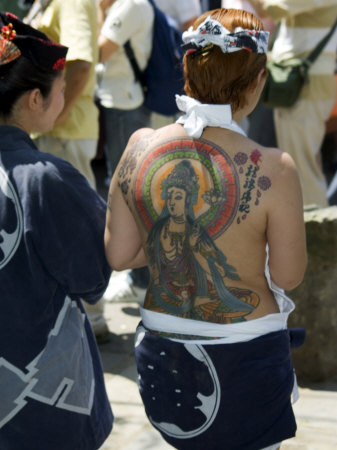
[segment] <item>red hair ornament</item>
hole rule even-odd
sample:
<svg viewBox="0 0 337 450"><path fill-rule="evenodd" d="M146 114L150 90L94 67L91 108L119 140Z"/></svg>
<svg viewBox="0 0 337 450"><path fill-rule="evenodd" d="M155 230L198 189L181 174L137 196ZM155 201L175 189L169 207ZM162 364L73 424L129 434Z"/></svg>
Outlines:
<svg viewBox="0 0 337 450"><path fill-rule="evenodd" d="M21 54L20 50L16 46L12 41L16 35L16 33L11 23L8 24L1 27L0 42L0 65L7 64L18 58Z"/></svg>
<svg viewBox="0 0 337 450"><path fill-rule="evenodd" d="M63 70L65 65L65 59L68 49L67 47L58 44L51 40L43 33L22 22L20 19L13 14L6 12L0 12L0 65L8 64L22 55L31 61L36 65L44 68L48 70Z"/></svg>

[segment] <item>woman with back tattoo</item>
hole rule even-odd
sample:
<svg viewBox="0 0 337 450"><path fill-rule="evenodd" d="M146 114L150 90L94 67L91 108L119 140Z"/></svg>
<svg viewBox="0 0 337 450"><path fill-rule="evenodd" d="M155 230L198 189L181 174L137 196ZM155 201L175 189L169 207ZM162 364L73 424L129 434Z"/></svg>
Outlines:
<svg viewBox="0 0 337 450"><path fill-rule="evenodd" d="M105 235L106 256L113 269L120 270L149 264L151 280L141 312L142 320L137 329L135 349L140 391L149 420L168 442L177 449L241 450L278 449L282 441L295 435L296 425L290 398L297 388L290 353L290 337L292 333L287 327L287 318L296 306L283 290L291 290L302 281L306 265L306 250L301 191L295 164L287 153L276 148L266 148L248 138L238 124L256 107L266 79L266 53L269 33L263 31L261 22L250 13L238 10L217 9L203 14L183 36L185 89L187 95L177 96L177 104L183 114L175 123L158 130L140 129L132 135L111 183Z"/></svg>

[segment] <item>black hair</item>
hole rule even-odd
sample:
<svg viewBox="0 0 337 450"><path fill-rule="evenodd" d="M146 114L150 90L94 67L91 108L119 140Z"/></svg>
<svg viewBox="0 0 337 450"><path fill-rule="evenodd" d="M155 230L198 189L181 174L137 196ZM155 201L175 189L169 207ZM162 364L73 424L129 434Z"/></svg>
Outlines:
<svg viewBox="0 0 337 450"><path fill-rule="evenodd" d="M5 118L10 116L14 106L18 99L27 92L36 88L40 89L43 98L47 98L51 91L54 80L59 76L61 72L57 70L51 70L37 65L23 56L20 56L19 58L5 65L0 65L0 116Z"/></svg>

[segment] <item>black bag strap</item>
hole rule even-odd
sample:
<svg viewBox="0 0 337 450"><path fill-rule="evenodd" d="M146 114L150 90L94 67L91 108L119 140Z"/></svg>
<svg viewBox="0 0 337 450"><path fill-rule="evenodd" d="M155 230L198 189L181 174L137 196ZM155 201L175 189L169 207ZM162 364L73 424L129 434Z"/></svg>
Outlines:
<svg viewBox="0 0 337 450"><path fill-rule="evenodd" d="M337 17L332 27L328 33L317 45L305 59L304 62L309 66L315 61L329 40L334 32L336 28L337 24Z"/></svg>
<svg viewBox="0 0 337 450"><path fill-rule="evenodd" d="M147 89L146 83L145 80L144 75L139 66L133 49L131 45L131 41L129 39L123 46L127 57L133 70L136 81L138 81L141 85L144 94L146 93ZM153 0L148 0L154 10L156 9L156 6Z"/></svg>
<svg viewBox="0 0 337 450"><path fill-rule="evenodd" d="M127 57L131 65L135 78L141 85L144 92L146 91L146 86L144 77L136 59L130 40L128 40L123 46Z"/></svg>

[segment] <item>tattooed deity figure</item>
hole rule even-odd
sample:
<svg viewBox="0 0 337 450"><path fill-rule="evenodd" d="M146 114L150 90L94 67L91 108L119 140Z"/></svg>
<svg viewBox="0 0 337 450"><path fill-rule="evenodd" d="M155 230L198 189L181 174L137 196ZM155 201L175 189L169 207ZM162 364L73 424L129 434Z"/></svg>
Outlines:
<svg viewBox="0 0 337 450"><path fill-rule="evenodd" d="M220 323L243 320L245 315L252 311L258 304L258 297L252 293L245 290L226 286L226 280L240 280L235 268L227 263L226 257L213 241L207 231L195 218L193 207L197 202L199 189L198 178L190 160L183 160L176 164L161 186L161 197L165 202L163 209L158 220L150 231L148 239L148 251L150 264L153 272L153 281L145 307L200 320L207 320Z"/></svg>

